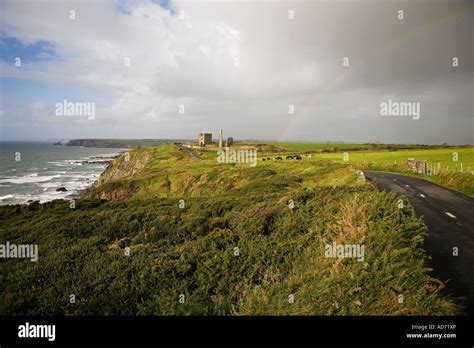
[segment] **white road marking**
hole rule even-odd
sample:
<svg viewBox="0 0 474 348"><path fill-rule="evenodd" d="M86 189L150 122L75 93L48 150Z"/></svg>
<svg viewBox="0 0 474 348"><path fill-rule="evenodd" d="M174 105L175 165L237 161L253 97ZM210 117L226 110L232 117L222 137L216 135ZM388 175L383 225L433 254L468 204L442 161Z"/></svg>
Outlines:
<svg viewBox="0 0 474 348"><path fill-rule="evenodd" d="M426 196L424 194L420 194L420 198L421 197L425 198Z"/></svg>
<svg viewBox="0 0 474 348"><path fill-rule="evenodd" d="M445 214L452 218L456 218L457 217L449 212L445 212Z"/></svg>

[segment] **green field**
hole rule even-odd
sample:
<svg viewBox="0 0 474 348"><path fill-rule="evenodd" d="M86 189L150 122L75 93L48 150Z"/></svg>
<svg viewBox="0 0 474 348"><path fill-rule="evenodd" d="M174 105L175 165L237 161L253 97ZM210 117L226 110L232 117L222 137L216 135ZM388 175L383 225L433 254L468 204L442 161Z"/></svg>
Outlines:
<svg viewBox="0 0 474 348"><path fill-rule="evenodd" d="M412 145L375 145L380 147L369 151L365 148L360 148L361 144L353 144L352 149L346 144L339 144L340 148L333 152L328 150L320 152L322 146L328 144L284 143L271 143L278 151L267 151L261 143L253 143L262 148L260 157L274 157L278 155L284 157L290 154L305 153L305 162L328 160L351 166L356 169L367 170L393 171L408 175L421 177L425 179L459 191L474 197L474 147L470 146L456 147L432 147L421 149L425 145L416 145L410 149L403 149ZM422 175L414 173L405 165L410 157L416 160L426 160L433 172L436 168L436 175ZM389 151L382 149L389 146ZM438 163L441 169L438 173Z"/></svg>
<svg viewBox="0 0 474 348"><path fill-rule="evenodd" d="M408 202L399 210L397 196L378 191L368 183L357 180L357 173L351 166L333 161L313 159L258 162L254 168L248 164L218 163L215 149L199 149L205 160L191 158L172 144L130 151L129 159L124 153L115 159L86 198L77 199L72 209L69 202L55 201L50 203L0 207L0 240L20 244L37 243L39 250L39 260L4 259L0 264L0 313L30 315L341 315L453 315L462 311L452 299L443 294L444 284L431 277L422 245L427 229L416 215ZM332 244L365 246L363 259L326 257L325 247ZM74 305L69 302L71 293L77 297Z"/></svg>
<svg viewBox="0 0 474 348"><path fill-rule="evenodd" d="M244 144L263 145L275 146L290 151L294 151L302 153L323 152L332 152L355 151L367 151L400 150L407 149L411 150L416 149L432 149L439 148L442 146L415 144L392 144L370 143L320 143L298 142L269 142L249 141L245 141Z"/></svg>
<svg viewBox="0 0 474 348"><path fill-rule="evenodd" d="M470 196L474 197L474 148L453 148L449 149L409 150L398 151L382 152L348 152L349 158L347 162L343 160L343 154L319 154L315 157L332 160L339 163L346 163L359 169L390 171L396 172L408 175L420 177L424 179L462 192ZM427 160L430 167L434 174L425 175L414 173L408 169L406 163L408 158L414 158L417 160ZM453 153L457 153L457 157L458 161L453 161ZM441 170L438 172L438 163Z"/></svg>
<svg viewBox="0 0 474 348"><path fill-rule="evenodd" d="M369 152L361 151L355 152L347 151L349 158L348 163L366 163L368 162L378 164L405 164L408 158L414 158L417 160L426 160L431 164L439 164L443 167L448 166L450 170L456 170L460 171L462 162L464 171L474 170L474 148L450 148L448 149L407 150L389 151L373 151ZM343 153L332 154L330 153L325 153L321 154L317 154L315 158L328 159L343 162ZM458 153L458 160L453 162L453 153Z"/></svg>
<svg viewBox="0 0 474 348"><path fill-rule="evenodd" d="M275 146L279 146L289 150L290 151L308 152L319 151L333 151L355 149L364 149L373 147L369 144L356 144L334 143L306 143L284 142L267 142L266 144ZM247 144L258 144L261 142L244 142Z"/></svg>

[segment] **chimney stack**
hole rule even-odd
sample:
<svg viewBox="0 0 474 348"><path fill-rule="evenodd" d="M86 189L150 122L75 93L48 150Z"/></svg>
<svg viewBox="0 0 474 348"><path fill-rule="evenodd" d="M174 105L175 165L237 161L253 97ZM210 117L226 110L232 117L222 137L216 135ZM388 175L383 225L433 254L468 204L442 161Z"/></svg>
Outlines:
<svg viewBox="0 0 474 348"><path fill-rule="evenodd" d="M223 131L224 130L220 129L219 145L219 147L223 147Z"/></svg>

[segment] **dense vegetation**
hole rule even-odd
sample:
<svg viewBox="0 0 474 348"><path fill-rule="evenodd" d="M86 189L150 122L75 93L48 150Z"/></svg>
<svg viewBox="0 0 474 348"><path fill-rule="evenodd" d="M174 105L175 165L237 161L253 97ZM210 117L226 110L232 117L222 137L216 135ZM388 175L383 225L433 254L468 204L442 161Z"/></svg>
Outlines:
<svg viewBox="0 0 474 348"><path fill-rule="evenodd" d="M0 243L39 244L39 260L0 259L0 314L179 314L245 315L249 314L282 315L339 315L456 314L458 309L451 300L441 295L442 283L430 277L422 244L426 229L407 201L403 209L398 209L397 196L378 192L367 183L360 182L348 165L321 160L301 161L261 162L255 167L244 164L218 164L214 151L200 150L204 160L190 158L171 144L132 151L127 162L124 154L116 159L87 198L77 200L73 210L67 202L57 201L41 205L5 206L0 208ZM365 256L363 263L351 258L325 258L325 244L364 244ZM70 294L76 295L76 303L70 303Z"/></svg>

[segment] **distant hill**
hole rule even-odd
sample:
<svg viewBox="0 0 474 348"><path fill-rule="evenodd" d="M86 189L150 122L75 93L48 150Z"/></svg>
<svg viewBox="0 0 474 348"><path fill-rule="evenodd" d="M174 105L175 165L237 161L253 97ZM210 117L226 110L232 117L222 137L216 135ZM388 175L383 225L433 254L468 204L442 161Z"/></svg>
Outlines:
<svg viewBox="0 0 474 348"><path fill-rule="evenodd" d="M143 147L160 145L161 144L177 142L179 140L173 139L73 139L67 142L66 146L78 146L89 147L112 148L136 148Z"/></svg>

